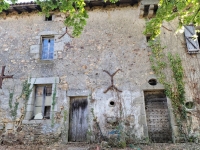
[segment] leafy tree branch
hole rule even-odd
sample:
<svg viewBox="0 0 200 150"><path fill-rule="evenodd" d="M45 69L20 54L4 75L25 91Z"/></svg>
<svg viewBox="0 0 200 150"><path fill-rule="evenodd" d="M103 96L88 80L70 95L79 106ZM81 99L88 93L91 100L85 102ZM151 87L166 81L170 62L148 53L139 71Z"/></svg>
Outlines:
<svg viewBox="0 0 200 150"><path fill-rule="evenodd" d="M173 20L176 18L178 18L179 24L177 27L177 29L181 29L184 25L194 24L192 25L199 26L200 24L200 1L198 0L160 0L159 5L155 18L154 18L147 22L145 32L144 30L144 34L150 34L152 39L153 39L159 35L160 33L160 28L162 25L163 21L168 21L168 22Z"/></svg>

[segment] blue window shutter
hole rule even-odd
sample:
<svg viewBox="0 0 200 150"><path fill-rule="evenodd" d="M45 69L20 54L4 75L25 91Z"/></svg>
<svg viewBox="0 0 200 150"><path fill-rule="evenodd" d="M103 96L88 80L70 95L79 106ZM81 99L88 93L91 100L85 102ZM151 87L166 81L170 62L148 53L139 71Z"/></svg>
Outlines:
<svg viewBox="0 0 200 150"><path fill-rule="evenodd" d="M50 48L49 59L53 59L54 51L54 39L50 39Z"/></svg>
<svg viewBox="0 0 200 150"><path fill-rule="evenodd" d="M48 59L48 39L43 39L42 52L42 59Z"/></svg>
<svg viewBox="0 0 200 150"><path fill-rule="evenodd" d="M54 39L52 38L44 38L42 42L42 59L46 60L53 59L54 53Z"/></svg>

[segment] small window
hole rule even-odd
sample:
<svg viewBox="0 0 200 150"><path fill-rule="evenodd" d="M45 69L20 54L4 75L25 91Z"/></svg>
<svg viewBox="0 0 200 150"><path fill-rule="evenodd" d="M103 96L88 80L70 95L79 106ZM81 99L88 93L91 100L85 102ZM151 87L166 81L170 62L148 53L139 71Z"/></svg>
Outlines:
<svg viewBox="0 0 200 150"><path fill-rule="evenodd" d="M52 15L48 15L50 16L45 16L45 21L52 21Z"/></svg>
<svg viewBox="0 0 200 150"><path fill-rule="evenodd" d="M195 27L191 25L189 26L185 26L184 30L185 32L185 36L188 52L189 53L198 53L200 49L199 44L199 38L197 37L198 35L196 33Z"/></svg>
<svg viewBox="0 0 200 150"><path fill-rule="evenodd" d="M54 38L52 37L48 38L44 37L42 39L42 60L52 60L53 59L54 51Z"/></svg>
<svg viewBox="0 0 200 150"><path fill-rule="evenodd" d="M51 98L52 92L52 85L37 85L36 88L35 97L34 116L40 113L42 114L43 118L50 119L51 103L52 96Z"/></svg>

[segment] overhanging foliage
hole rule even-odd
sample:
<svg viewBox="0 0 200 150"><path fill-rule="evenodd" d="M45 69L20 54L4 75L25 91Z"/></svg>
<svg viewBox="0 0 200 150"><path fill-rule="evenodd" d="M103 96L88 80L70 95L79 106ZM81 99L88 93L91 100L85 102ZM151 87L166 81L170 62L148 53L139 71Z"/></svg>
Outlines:
<svg viewBox="0 0 200 150"><path fill-rule="evenodd" d="M162 25L163 21L171 21L175 19L176 18L178 18L179 22L179 24L176 29L180 29L185 25L193 24L195 26L199 26L200 24L200 1L198 0L160 0L159 5L155 18L154 18L147 22L145 32L144 30L144 34L150 34L152 39L153 39L159 35L160 33L160 29Z"/></svg>

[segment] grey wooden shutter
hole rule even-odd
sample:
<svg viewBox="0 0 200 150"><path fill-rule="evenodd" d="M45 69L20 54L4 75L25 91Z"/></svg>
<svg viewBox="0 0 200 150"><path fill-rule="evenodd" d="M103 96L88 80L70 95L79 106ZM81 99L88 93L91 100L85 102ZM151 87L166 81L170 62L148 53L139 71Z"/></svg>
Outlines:
<svg viewBox="0 0 200 150"><path fill-rule="evenodd" d="M193 52L191 53L199 52L200 48L199 47L198 39L194 37L196 36L194 36L195 34L195 30L194 26L186 26L184 27L186 42L188 50L188 52Z"/></svg>

